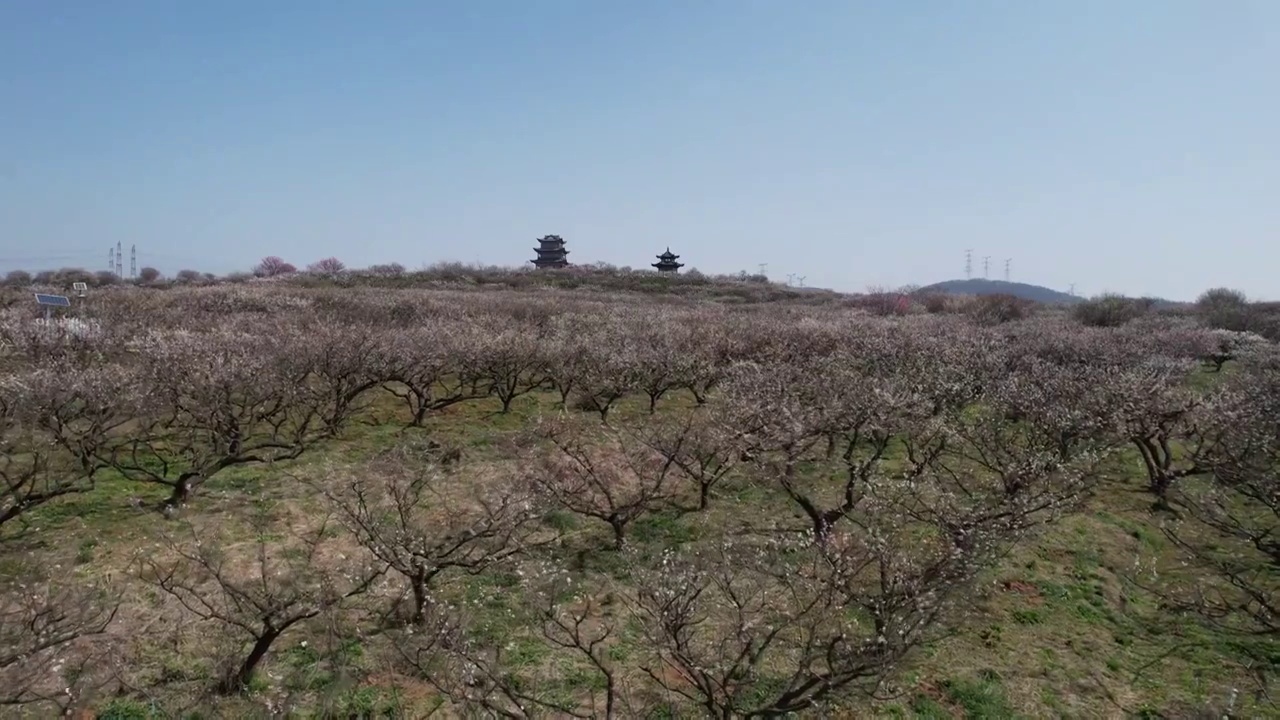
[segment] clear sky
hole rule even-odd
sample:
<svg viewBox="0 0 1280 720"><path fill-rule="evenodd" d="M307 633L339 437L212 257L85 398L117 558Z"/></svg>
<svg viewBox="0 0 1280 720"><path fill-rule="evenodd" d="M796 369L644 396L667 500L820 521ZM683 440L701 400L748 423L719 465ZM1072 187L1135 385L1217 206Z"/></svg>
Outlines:
<svg viewBox="0 0 1280 720"><path fill-rule="evenodd" d="M1273 0L847 0L379 0L363 3L341 0L0 0L0 269L105 265L108 246L137 244L141 265L220 272L247 268L269 253L301 265L334 254L353 267L395 260L411 267L442 260L518 265L531 259L536 236L564 235L575 261L646 267L668 244L691 268L730 273L767 263L770 276L805 275L807 285L857 291L872 285L922 284L962 276L965 249L990 258L992 279L1012 257L1012 279L1090 294L1106 290L1189 299L1208 286L1227 285L1261 298L1280 298L1280 2Z"/></svg>

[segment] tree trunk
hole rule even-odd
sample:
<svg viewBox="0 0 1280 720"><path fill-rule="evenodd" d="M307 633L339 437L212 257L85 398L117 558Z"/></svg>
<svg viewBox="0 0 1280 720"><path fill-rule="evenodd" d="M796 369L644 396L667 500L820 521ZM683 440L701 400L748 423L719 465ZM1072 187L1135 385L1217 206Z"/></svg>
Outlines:
<svg viewBox="0 0 1280 720"><path fill-rule="evenodd" d="M411 621L414 625L421 625L425 620L425 609L428 603L426 587L426 577L425 572L419 571L411 578L411 587L414 603Z"/></svg>
<svg viewBox="0 0 1280 720"><path fill-rule="evenodd" d="M698 510L702 511L708 510L709 505L709 495L711 484L704 482L700 484L700 490Z"/></svg>
<svg viewBox="0 0 1280 720"><path fill-rule="evenodd" d="M422 427L425 423L430 405L429 398L419 391L410 389L414 398L411 403L411 407L413 415L411 423L411 427Z"/></svg>
<svg viewBox="0 0 1280 720"><path fill-rule="evenodd" d="M198 475L192 474L183 474L171 485L171 496L164 502L163 509L166 513L174 511L182 507L188 502Z"/></svg>
<svg viewBox="0 0 1280 720"><path fill-rule="evenodd" d="M657 402L661 400L665 396L668 391L664 389L659 390L647 393L649 398L649 414L655 414Z"/></svg>
<svg viewBox="0 0 1280 720"><path fill-rule="evenodd" d="M219 687L219 691L226 694L241 692L248 689L257 666L265 656L273 642L279 637L281 631L272 629L267 631L257 639L248 655L235 673L227 677Z"/></svg>
<svg viewBox="0 0 1280 720"><path fill-rule="evenodd" d="M625 522L616 516L609 518L609 522L614 532L614 546L616 550L623 550L625 547Z"/></svg>

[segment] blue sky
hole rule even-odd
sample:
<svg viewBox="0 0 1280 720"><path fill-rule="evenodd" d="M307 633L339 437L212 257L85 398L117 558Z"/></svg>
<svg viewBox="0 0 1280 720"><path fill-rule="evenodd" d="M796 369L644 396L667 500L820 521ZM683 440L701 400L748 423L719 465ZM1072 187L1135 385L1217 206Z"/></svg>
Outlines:
<svg viewBox="0 0 1280 720"><path fill-rule="evenodd" d="M1012 279L1090 294L1106 290L1189 299L1208 286L1227 285L1261 298L1280 298L1280 3L1269 0L874 1L794 0L498 0L339 2L330 0L84 1L0 0L0 269L105 265L108 246L137 244L140 264L221 272L245 268L274 253L300 265L333 254L354 266L397 260L411 267L442 260L516 265L530 260L536 236L564 235L575 259L645 267L667 246L704 272L734 272L767 263L770 276L805 275L807 284L851 291L961 277L965 249L991 258L991 278L1002 278L1004 258L1012 258Z"/></svg>

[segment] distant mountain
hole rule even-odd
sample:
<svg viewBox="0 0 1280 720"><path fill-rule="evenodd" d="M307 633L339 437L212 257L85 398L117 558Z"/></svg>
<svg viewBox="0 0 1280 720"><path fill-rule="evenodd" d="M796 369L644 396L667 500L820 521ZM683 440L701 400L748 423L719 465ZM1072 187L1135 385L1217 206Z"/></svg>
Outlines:
<svg viewBox="0 0 1280 720"><path fill-rule="evenodd" d="M1052 304L1069 304L1081 302L1082 298L1041 286L1022 283L983 279L958 280L945 281L920 288L921 292L940 292L965 295L983 295L1006 294L1041 303Z"/></svg>

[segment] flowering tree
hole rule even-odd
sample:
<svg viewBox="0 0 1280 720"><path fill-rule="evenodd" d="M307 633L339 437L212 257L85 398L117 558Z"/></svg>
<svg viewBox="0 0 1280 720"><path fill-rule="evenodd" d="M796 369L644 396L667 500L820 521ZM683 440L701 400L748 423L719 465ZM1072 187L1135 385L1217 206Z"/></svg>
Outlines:
<svg viewBox="0 0 1280 720"><path fill-rule="evenodd" d="M12 562L13 558L7 556L6 577L0 580L0 706L49 704L64 711L79 699L79 689L96 675L95 667L102 659L95 647L116 617L120 604L119 592L107 586L77 583L31 567L29 563Z"/></svg>
<svg viewBox="0 0 1280 720"><path fill-rule="evenodd" d="M281 325L281 336L276 338L285 381L293 381L294 397L299 409L313 415L319 422L318 427L330 436L336 436L349 420L364 409L369 390L380 386L388 377L388 357L379 352L384 346L380 329L370 325L329 321L305 327L295 324Z"/></svg>
<svg viewBox="0 0 1280 720"><path fill-rule="evenodd" d="M470 329L457 323L428 319L407 329L383 333L378 351L384 360L385 368L383 387L405 403L409 414L409 426L421 427L432 414L459 403L484 398L490 394L491 387L476 366L475 348L479 341Z"/></svg>
<svg viewBox="0 0 1280 720"><path fill-rule="evenodd" d="M5 277L5 284L12 287L26 287L32 283L32 276L29 272L22 270L10 270Z"/></svg>
<svg viewBox="0 0 1280 720"><path fill-rule="evenodd" d="M692 507L684 506L685 510L705 511L709 508L712 489L735 468L741 452L737 434L714 419L710 411L690 413L684 418L658 419L632 431L640 442L670 462L696 491L696 502Z"/></svg>
<svg viewBox="0 0 1280 720"><path fill-rule="evenodd" d="M1280 630L1280 542L1280 416L1280 355L1269 347L1248 355L1242 370L1206 399L1201 422L1202 439L1196 461L1206 475L1181 482L1169 490L1170 505L1178 511L1178 519L1161 527L1180 553L1183 564L1166 572L1166 584L1158 590L1166 607L1203 619L1216 635L1229 638L1260 663L1268 663Z"/></svg>
<svg viewBox="0 0 1280 720"><path fill-rule="evenodd" d="M500 400L502 413L509 413L514 400L538 389L546 383L544 354L540 351L539 338L534 332L526 328L508 328L502 329L489 325L480 330L485 334L474 344L475 372L488 383L491 393Z"/></svg>
<svg viewBox="0 0 1280 720"><path fill-rule="evenodd" d="M286 262L281 258L277 256L268 256L263 258L253 270L253 274L259 277L274 277L291 274L297 272L296 267Z"/></svg>
<svg viewBox="0 0 1280 720"><path fill-rule="evenodd" d="M535 432L550 441L555 449L539 456L533 479L547 496L569 511L607 523L612 530L615 549L622 549L626 541L626 531L635 520L662 507L670 500L675 461L621 433L606 428L594 433L574 422L547 421Z"/></svg>
<svg viewBox="0 0 1280 720"><path fill-rule="evenodd" d="M346 268L345 264L335 257L328 257L315 262L307 267L307 271L312 274L330 276L336 275L342 273Z"/></svg>
<svg viewBox="0 0 1280 720"><path fill-rule="evenodd" d="M168 487L171 494L164 507L171 510L183 506L200 484L229 467L295 458L329 430L322 418L324 407L302 390L306 375L289 364L297 358L286 338L279 335L253 335L227 327L204 332L152 332L140 345L141 385L148 388L147 406L130 432L113 437L98 454L100 460L131 480Z"/></svg>
<svg viewBox="0 0 1280 720"><path fill-rule="evenodd" d="M404 446L383 455L373 468L364 468L335 486L322 488L338 516L364 548L407 582L411 597L408 621L420 625L427 622L435 579L444 572L478 573L520 552L533 542L534 522L540 510L531 487L517 484L477 491L460 500L450 490L458 485L457 477L443 468L433 448Z"/></svg>
<svg viewBox="0 0 1280 720"><path fill-rule="evenodd" d="M134 392L129 373L118 366L83 368L62 363L0 379L0 530L9 530L4 525L41 505L67 495L81 493L92 489L96 475L103 467L98 455L111 436L134 419L132 398Z"/></svg>
<svg viewBox="0 0 1280 720"><path fill-rule="evenodd" d="M552 657L554 664L587 681L576 682L570 698L548 692L544 684L529 677L527 664L508 652L509 647L477 637L477 620L466 607L441 605L434 607L427 626L395 635L396 648L406 667L425 680L462 709L477 709L496 717L527 719L542 717L605 718L634 717L642 713L643 706L632 705L619 664L615 658L621 624L592 589L581 587L565 569L544 563L533 563L522 569L522 579L513 600L520 616L528 619L528 632L520 639L536 643Z"/></svg>
<svg viewBox="0 0 1280 720"><path fill-rule="evenodd" d="M256 542L250 557L236 557L217 535L204 537L189 525L190 541L170 540L169 547L174 559L140 556L140 578L170 596L195 617L216 624L249 648L223 675L215 688L223 694L247 690L261 661L284 633L304 622L338 607L343 602L366 591L386 571L382 564L367 558L342 558L341 568L330 567L322 552L328 539L328 518L323 519L312 529L296 529L286 541L269 540L279 529L264 512L253 517Z"/></svg>
<svg viewBox="0 0 1280 720"><path fill-rule="evenodd" d="M1122 412L1122 434L1139 452L1147 476L1148 488L1154 496L1157 508L1168 509L1168 492L1178 480L1202 472L1195 460L1203 440L1196 428L1197 411L1202 402L1200 395L1187 384L1187 379L1194 370L1194 362L1155 358L1137 364L1124 372L1119 386L1124 392L1118 406Z"/></svg>

